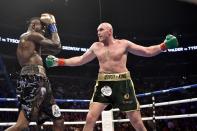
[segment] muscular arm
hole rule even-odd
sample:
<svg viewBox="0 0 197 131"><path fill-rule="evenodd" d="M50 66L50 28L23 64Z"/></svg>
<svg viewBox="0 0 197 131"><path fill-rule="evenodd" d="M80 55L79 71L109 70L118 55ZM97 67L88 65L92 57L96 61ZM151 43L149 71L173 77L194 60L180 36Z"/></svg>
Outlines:
<svg viewBox="0 0 197 131"><path fill-rule="evenodd" d="M68 59L60 58L56 58L56 57L51 55L47 56L46 61L47 68L48 67L61 66L79 66L85 64L89 62L95 58L96 58L96 56L93 49L93 46L91 46L89 50L84 53L83 55L69 58Z"/></svg>
<svg viewBox="0 0 197 131"><path fill-rule="evenodd" d="M161 46L160 44L147 47L141 46L136 44L129 41L126 43L128 43L127 50L131 53L135 55L146 57L150 57L160 54L162 51L160 46Z"/></svg>
<svg viewBox="0 0 197 131"><path fill-rule="evenodd" d="M51 39L49 39L45 37L42 34L35 32L32 33L28 35L28 40L32 41L36 44L37 44L41 45L42 49L42 55L46 55L51 54L49 55L54 55L60 52L61 48L60 38L59 37L58 33L52 33Z"/></svg>
<svg viewBox="0 0 197 131"><path fill-rule="evenodd" d="M41 41L40 42L40 43L42 47L42 55L54 55L60 52L61 48L60 38L59 37L56 25L56 21L54 15L53 15L49 13L43 13L42 15L41 13L40 21L44 23L46 25L47 29L49 32L51 36L49 37L51 38L46 38Z"/></svg>
<svg viewBox="0 0 197 131"><path fill-rule="evenodd" d="M84 55L73 57L68 59L64 59L65 64L63 65L68 66L79 66L87 63L91 61L95 58L96 58L96 56L93 51L91 47L90 49L83 54Z"/></svg>
<svg viewBox="0 0 197 131"><path fill-rule="evenodd" d="M45 38L44 39L40 41L40 43L42 47L42 54L45 55L50 55L48 54L53 55L54 55L58 54L61 50L61 44L60 39L58 33L54 32L56 33L52 33L51 39Z"/></svg>

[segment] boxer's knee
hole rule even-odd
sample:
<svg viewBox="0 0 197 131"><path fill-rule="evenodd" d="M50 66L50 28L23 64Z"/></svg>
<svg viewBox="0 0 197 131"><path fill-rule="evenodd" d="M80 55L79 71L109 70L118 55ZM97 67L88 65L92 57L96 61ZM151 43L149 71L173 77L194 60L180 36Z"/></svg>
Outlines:
<svg viewBox="0 0 197 131"><path fill-rule="evenodd" d="M64 127L64 119L58 119L53 121L55 127L58 127L63 129Z"/></svg>
<svg viewBox="0 0 197 131"><path fill-rule="evenodd" d="M92 122L92 124L96 122L97 118L98 117L95 117L92 113L88 113L86 118L86 122L87 124L91 124Z"/></svg>

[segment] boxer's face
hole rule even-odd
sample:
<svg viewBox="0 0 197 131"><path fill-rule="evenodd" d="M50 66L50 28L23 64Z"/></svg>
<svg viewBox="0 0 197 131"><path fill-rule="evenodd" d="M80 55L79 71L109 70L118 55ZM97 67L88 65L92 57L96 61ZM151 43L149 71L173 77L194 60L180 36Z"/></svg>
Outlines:
<svg viewBox="0 0 197 131"><path fill-rule="evenodd" d="M30 26L31 24L32 29L37 32L42 32L43 26L40 20L38 19L34 19L33 21L32 19Z"/></svg>
<svg viewBox="0 0 197 131"><path fill-rule="evenodd" d="M111 28L109 28L104 24L100 24L97 29L97 34L100 42L102 42L106 40L106 39L110 37L111 34L110 29Z"/></svg>

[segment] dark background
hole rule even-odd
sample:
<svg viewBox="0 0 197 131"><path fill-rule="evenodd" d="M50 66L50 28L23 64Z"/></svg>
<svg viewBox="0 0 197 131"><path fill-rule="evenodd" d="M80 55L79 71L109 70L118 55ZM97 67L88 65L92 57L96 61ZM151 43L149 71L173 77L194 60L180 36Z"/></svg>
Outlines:
<svg viewBox="0 0 197 131"><path fill-rule="evenodd" d="M167 34L172 34L178 37L180 47L185 47L197 45L197 19L196 15L197 11L197 5L192 3L185 2L174 0L91 0L19 0L15 1L11 0L0 0L0 36L18 39L20 35L26 31L27 29L26 23L29 18L37 16L45 12L52 13L56 18L59 34L61 38L62 45L67 46L85 47L89 48L94 41L97 41L96 29L99 24L100 23L105 21L111 23L114 29L114 34L115 38L123 38L144 46L147 46L161 43ZM146 87L141 83L155 83L163 81L170 81L174 82L165 86L178 86L177 80L193 80L188 82L195 83L197 76L196 61L197 51L188 51L186 52L177 52L171 53L167 52L151 58L145 58L136 56L129 54L127 66L131 72L133 78L140 93L157 89L158 85L165 89L162 84L155 85L151 89L148 84ZM79 80L80 82L81 92L90 88L93 90L93 83L89 84L88 83L95 80L98 70L98 66L97 59L81 67L62 67L47 69L48 76L52 79L52 83L58 83L67 80L71 83L76 83L75 81ZM8 76L14 83L20 69L15 54L17 44L11 44L0 42L0 54L6 69ZM57 56L66 58L77 55L80 55L84 52L62 51ZM66 98L79 97L79 95L75 95L69 94L68 96L64 94L62 97ZM2 72L1 79L3 83L5 80L5 76ZM81 98L90 98L91 94L90 92L88 96L84 96ZM64 88L67 88L68 83L63 83ZM7 83L6 86L2 86L1 88L8 88Z"/></svg>
<svg viewBox="0 0 197 131"><path fill-rule="evenodd" d="M127 39L140 45L147 46L161 43L167 34L174 34L178 39L180 47L197 46L197 4L196 0L185 0L194 2L183 2L184 0L0 0L0 37L19 39L20 34L26 32L27 28L26 22L32 17L38 16L46 12L54 14L56 18L58 30L61 40L63 46L69 46L89 48L94 41L97 41L97 27L100 23L105 21L111 23L114 29L114 38ZM168 52L162 53L154 57L148 58L140 57L129 54L128 59L127 66L131 73L132 78L134 82L136 94L194 84L197 84L197 50L179 52ZM52 84L52 88L55 98L68 99L91 99L98 71L98 62L95 58L95 60L80 67L56 67L47 69L47 74ZM17 44L4 42L0 42L0 98L5 97L16 97L15 89L16 87L16 78L18 77L21 68L18 63L15 55ZM156 108L156 116L174 115L196 113L197 107L197 102L189 102L191 103L179 104ZM168 129L168 122L173 122L175 128L168 130L191 131L196 131L197 127L196 118L181 119L159 120L156 122L157 130L164 130ZM196 98L196 88L184 90L155 96L155 103L183 99ZM64 102L57 104L63 109L88 109L89 103L78 102ZM76 121L85 120L85 114L80 113L76 114L68 113L63 113L65 121ZM0 114L0 121L16 121L17 117L17 112L4 112ZM80 55L84 52L78 52L63 50L56 56L67 58L73 56ZM115 123L115 130L133 131L132 126L128 123ZM10 102L0 101L0 107L16 108L16 102ZM142 117L152 116L152 108L141 109ZM144 97L138 99L141 105L152 103L151 97ZM70 131L76 129L82 130L82 126L74 125L72 126L66 126L66 130ZM153 131L151 121L143 122L149 131ZM114 114L114 119L126 118L122 112ZM0 127L0 130L4 130L7 127ZM100 124L95 127L99 129Z"/></svg>

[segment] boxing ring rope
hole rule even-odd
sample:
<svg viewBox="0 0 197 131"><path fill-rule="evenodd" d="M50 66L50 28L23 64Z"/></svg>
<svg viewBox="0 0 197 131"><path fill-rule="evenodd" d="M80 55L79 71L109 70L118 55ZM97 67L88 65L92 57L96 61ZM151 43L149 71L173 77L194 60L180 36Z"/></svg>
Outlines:
<svg viewBox="0 0 197 131"><path fill-rule="evenodd" d="M192 99L187 99L172 101L165 102L155 103L155 106L161 106L168 105L179 104L183 103L196 102L197 100L197 98L190 98ZM90 110L84 109L60 109L61 112L87 112ZM0 112L8 111L11 112L17 112L18 110L18 108L0 108ZM144 105L140 105L141 110L143 108L148 108L152 107L152 104L148 104ZM119 111L119 109L117 108L113 109L111 110L113 111Z"/></svg>
<svg viewBox="0 0 197 131"><path fill-rule="evenodd" d="M140 97L149 96L153 94L154 95L166 93L171 92L179 91L187 89L196 88L197 88L197 84L194 84L190 85L184 86L173 88L171 88L163 90L156 91L140 94L135 95L138 97ZM56 101L61 103L68 102L90 102L90 100L73 99L72 99L56 99ZM17 101L17 98L0 98L0 102L3 101Z"/></svg>
<svg viewBox="0 0 197 131"><path fill-rule="evenodd" d="M151 92L146 93L142 94L138 94L137 97L152 96L153 98L155 94L156 95L170 92L174 92L183 90L187 89L196 88L197 86L197 84L192 84L194 85L190 85L174 88L173 88L162 90ZM196 102L197 100L197 98L192 98L190 99L186 99L171 101L157 103L156 104L152 98L153 102L152 104L141 105L140 108L150 108L168 105L179 104L183 103ZM141 119L145 121L148 120L155 120L166 119L185 118L197 117L197 113L189 114L176 115L162 116L154 116L154 111L153 113L153 117L144 117ZM68 99L62 100L64 99L56 99L56 101L61 103L68 102L88 102L91 100ZM86 109L60 109L61 112L88 112L88 110ZM65 125L74 125L85 124L85 121L76 121L72 122L64 122ZM15 112L19 110L16 108L0 108L0 112L6 112L4 111ZM0 98L0 102L4 101L8 101L8 102L12 101L16 102L18 100L15 98ZM16 123L14 122L0 122L0 126L10 126ZM111 120L112 123L119 122L129 122L129 119L120 119L116 120ZM52 122L45 122L44 125L52 125ZM30 122L30 125L36 125L36 123L34 122ZM115 111L119 111L119 109L112 109L111 112ZM96 123L100 123L105 124L101 121L97 121ZM106 112L110 112L108 111L103 111Z"/></svg>
<svg viewBox="0 0 197 131"><path fill-rule="evenodd" d="M186 118L197 117L197 113L193 113L195 114L188 114L178 115L162 116L156 116L157 121L158 120L165 119L169 119L182 118ZM64 122L65 125L77 125L81 124L84 125L85 123L85 121L76 121L72 122ZM16 122L2 122L1 121L0 126L10 126L16 124ZM116 120L112 120L112 122L129 122L129 119L118 119ZM149 120L153 120L153 117L144 117L141 119L145 121ZM53 125L53 123L51 122L45 122L44 125ZM30 122L29 126L30 125L36 125L36 122ZM102 121L98 121L95 123L99 124L97 123L102 123Z"/></svg>

